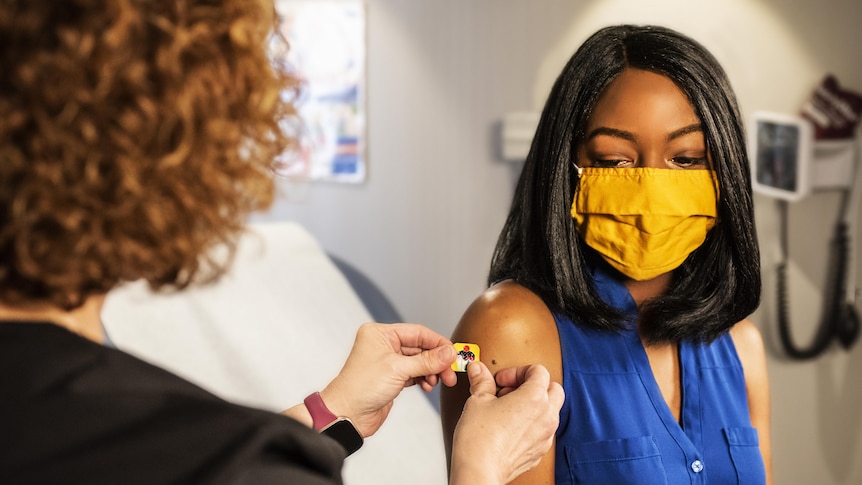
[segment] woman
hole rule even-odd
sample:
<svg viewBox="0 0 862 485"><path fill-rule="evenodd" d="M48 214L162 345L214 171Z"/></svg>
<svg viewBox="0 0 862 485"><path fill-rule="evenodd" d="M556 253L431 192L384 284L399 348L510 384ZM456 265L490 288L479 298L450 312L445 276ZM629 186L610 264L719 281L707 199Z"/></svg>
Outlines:
<svg viewBox="0 0 862 485"><path fill-rule="evenodd" d="M528 363L542 363L567 392L555 445L535 470L522 476L516 483L707 483L768 483L770 479L769 400L764 350L758 330L747 318L760 302L759 263L743 129L733 92L720 65L700 44L676 32L661 27L615 26L598 30L575 52L554 85L544 109L492 261L488 289L465 311L452 340L478 343L491 370ZM467 395L462 384L442 392L444 431L447 443Z"/></svg>
<svg viewBox="0 0 862 485"><path fill-rule="evenodd" d="M417 382L428 390L440 380L453 385L453 343L420 325L363 325L341 373L325 388L280 415L228 403L168 372L105 345L99 316L106 293L121 284L143 278L157 289L178 289L219 277L229 266L230 254L211 251L217 247L234 248L249 212L268 207L273 197L272 164L289 144L278 123L293 112L281 103L280 92L294 81L273 70L266 49L273 23L273 5L267 0L12 0L0 4L0 274L0 483L204 483L208 484L339 483L343 459L381 426L402 387ZM535 465L550 446L563 391L540 365L507 370L495 379L479 363L468 370L473 393L457 433L452 483L503 483ZM496 423L513 413L524 418L524 426L506 428ZM496 385L513 389L506 397L496 398Z"/></svg>

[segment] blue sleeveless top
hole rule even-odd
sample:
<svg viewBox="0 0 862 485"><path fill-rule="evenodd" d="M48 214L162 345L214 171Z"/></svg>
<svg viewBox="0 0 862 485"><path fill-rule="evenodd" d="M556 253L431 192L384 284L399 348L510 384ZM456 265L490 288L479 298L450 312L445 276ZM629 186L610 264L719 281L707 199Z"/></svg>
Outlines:
<svg viewBox="0 0 862 485"><path fill-rule="evenodd" d="M730 336L726 333L708 345L683 342L679 344L682 401L680 423L675 420L655 380L645 351L634 325L622 333L601 332L580 327L566 317L555 314L562 352L563 384L566 395L556 436L555 484L747 484L765 484L765 472L756 429L751 425L743 371ZM596 288L605 301L636 319L637 308L626 287L598 267L594 273Z"/></svg>

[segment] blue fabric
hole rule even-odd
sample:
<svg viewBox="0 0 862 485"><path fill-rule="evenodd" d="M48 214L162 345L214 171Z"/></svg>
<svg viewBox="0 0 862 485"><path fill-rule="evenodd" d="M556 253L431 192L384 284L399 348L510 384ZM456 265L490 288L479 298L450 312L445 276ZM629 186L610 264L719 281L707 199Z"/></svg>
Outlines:
<svg viewBox="0 0 862 485"><path fill-rule="evenodd" d="M765 484L765 471L758 444L758 436L750 421L743 371L730 335L725 334L709 345L682 342L679 346L682 393L681 419L677 422L666 403L651 370L649 361L635 327L637 308L625 286L598 268L594 275L596 286L603 299L631 317L630 329L618 334L585 329L564 316L555 315L563 357L563 384L566 394L556 438L556 484Z"/></svg>

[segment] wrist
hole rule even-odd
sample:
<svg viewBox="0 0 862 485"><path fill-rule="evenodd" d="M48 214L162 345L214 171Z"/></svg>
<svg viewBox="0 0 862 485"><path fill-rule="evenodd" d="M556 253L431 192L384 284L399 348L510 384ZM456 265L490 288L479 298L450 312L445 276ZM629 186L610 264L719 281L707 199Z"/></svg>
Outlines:
<svg viewBox="0 0 862 485"><path fill-rule="evenodd" d="M320 393L316 392L306 397L303 402L312 420L312 426L316 431L320 431L340 417L330 410L324 401Z"/></svg>
<svg viewBox="0 0 862 485"><path fill-rule="evenodd" d="M309 427L309 428L313 428L313 420L309 412L304 403L303 404L299 404L285 410L281 411L282 415L289 417Z"/></svg>
<svg viewBox="0 0 862 485"><path fill-rule="evenodd" d="M357 418L349 402L342 398L345 393L339 391L337 382L333 381L318 393L325 404L326 402L326 407L335 415L353 419Z"/></svg>
<svg viewBox="0 0 862 485"><path fill-rule="evenodd" d="M348 456L358 450L363 445L363 438L349 418L337 415L330 410L319 393L315 392L306 397L304 401L304 405L312 419L314 429L332 438L340 444L345 450Z"/></svg>
<svg viewBox="0 0 862 485"><path fill-rule="evenodd" d="M449 485L501 485L507 482L501 477L495 476L491 471L496 471L497 467L495 463L479 458L478 454L472 452L465 456L459 458L458 450L454 449L452 456L452 462L449 480Z"/></svg>

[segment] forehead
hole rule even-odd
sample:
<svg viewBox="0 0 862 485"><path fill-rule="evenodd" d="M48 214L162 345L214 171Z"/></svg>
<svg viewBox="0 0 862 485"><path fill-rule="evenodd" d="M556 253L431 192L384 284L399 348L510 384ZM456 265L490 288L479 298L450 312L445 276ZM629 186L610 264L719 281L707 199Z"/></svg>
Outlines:
<svg viewBox="0 0 862 485"><path fill-rule="evenodd" d="M595 106L589 120L589 130L602 126L633 131L648 129L673 131L678 128L699 122L693 107L686 96L674 82L667 77L650 71L628 68L616 77L603 92Z"/></svg>

